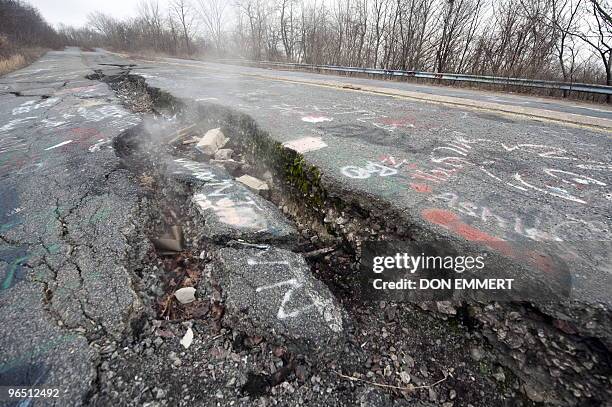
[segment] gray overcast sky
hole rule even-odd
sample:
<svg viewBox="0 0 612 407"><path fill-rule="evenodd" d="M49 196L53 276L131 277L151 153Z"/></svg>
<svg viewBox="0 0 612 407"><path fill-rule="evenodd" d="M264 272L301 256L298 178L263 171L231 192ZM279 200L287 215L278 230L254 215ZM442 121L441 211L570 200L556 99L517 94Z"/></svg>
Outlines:
<svg viewBox="0 0 612 407"><path fill-rule="evenodd" d="M89 13L95 11L100 11L119 18L131 17L136 15L138 0L26 0L24 1L38 8L47 22L53 25L61 23L76 26L83 26ZM167 8L168 0L159 0L160 8Z"/></svg>

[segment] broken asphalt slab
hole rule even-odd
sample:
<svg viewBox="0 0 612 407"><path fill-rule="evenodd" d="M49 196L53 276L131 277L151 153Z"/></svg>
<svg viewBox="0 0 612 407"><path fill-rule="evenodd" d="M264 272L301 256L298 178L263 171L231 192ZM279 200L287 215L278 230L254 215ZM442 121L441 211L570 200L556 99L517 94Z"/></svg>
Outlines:
<svg viewBox="0 0 612 407"><path fill-rule="evenodd" d="M236 324L252 334L275 337L279 335L296 345L318 350L325 349L329 351L331 345L345 338L348 322L346 314L327 287L321 282L313 277L309 267L300 255L286 250L269 247L265 249L251 248L223 248L214 254L213 271L220 280L224 288L226 316Z"/></svg>
<svg viewBox="0 0 612 407"><path fill-rule="evenodd" d="M297 239L297 229L287 221L279 210L269 202L252 192L246 187L229 178L208 183L196 189L192 201L204 220L203 237L217 243L223 243L233 240L242 240L247 242L264 243L273 243L278 245L293 246Z"/></svg>
<svg viewBox="0 0 612 407"><path fill-rule="evenodd" d="M167 172L171 178L192 185L196 188L210 182L217 180L221 180L230 179L229 174L222 168L201 162L195 161L185 158L177 158L167 161L166 165Z"/></svg>
<svg viewBox="0 0 612 407"><path fill-rule="evenodd" d="M296 229L274 205L235 180L223 168L204 163L182 158L169 162L167 169L170 176L193 184L191 201L197 215L202 221L199 238L219 244L235 240L257 243L271 243L286 247L294 246L297 240L298 234Z"/></svg>

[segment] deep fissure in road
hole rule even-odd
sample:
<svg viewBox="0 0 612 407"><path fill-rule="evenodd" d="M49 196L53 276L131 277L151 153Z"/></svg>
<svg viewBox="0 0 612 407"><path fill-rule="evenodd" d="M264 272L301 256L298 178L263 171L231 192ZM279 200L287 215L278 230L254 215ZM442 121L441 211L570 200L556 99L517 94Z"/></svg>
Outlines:
<svg viewBox="0 0 612 407"><path fill-rule="evenodd" d="M150 317L135 342L146 343L149 333L177 336L177 327L188 319L193 326L201 322L226 341L223 348L233 354L258 352L264 361L268 356L278 369L273 373L262 373L262 366L255 363L248 374L232 378L245 395L257 396L272 393L276 385L294 380L337 383L337 397L353 397L354 386L367 380L370 389L381 389L374 383L390 386L380 396L416 398L434 401L456 400L477 405L497 405L503 399L514 403L555 399L578 403L581 398L607 394L606 372L610 369L609 350L605 345L597 346L597 339L581 337L528 304L423 304L419 307L411 304L365 304L359 301L357 267L362 242L366 240L411 239L410 226L389 224L388 219L395 219L393 209L373 200L373 208L367 209L360 205L361 200L345 191L323 187L320 171L305 163L300 155L274 141L249 117L214 104L199 104L178 100L168 94L147 86L145 80L124 69L114 77L98 74L97 78L107 81L133 111L154 113L155 117L115 140L116 151L137 176L144 190L151 241L168 239L151 253L150 263L140 272L141 290L149 291ZM287 248L287 241L265 238L260 241L243 242L224 237L212 242L192 198L200 185L197 174L210 173L211 164L192 145L208 130L219 127L229 138L228 147L234 150L228 163L216 163L234 179L244 174L256 176L272 186L265 196L298 226L299 236L291 251L307 259L310 271L329 288L348 314L347 345L340 351L316 356L309 345L275 332L261 332L256 325L244 323L243 318L225 315L225 280L215 268L216 253L226 247L255 246L254 251L276 246ZM184 285L197 287L206 294L207 302L180 304L173 295L176 288ZM131 373L143 371L134 360L127 358L122 368ZM539 367L552 365L559 374L553 377ZM510 350L521 350L522 359L508 354ZM396 369L404 369L401 378L389 371ZM219 386L216 379L206 385L214 389ZM102 391L100 401L114 393ZM533 338L530 342L517 339L526 336ZM178 250L169 249L168 244L176 244ZM477 378L467 386L467 377ZM143 282L152 278L156 284ZM448 365L460 367L449 370Z"/></svg>

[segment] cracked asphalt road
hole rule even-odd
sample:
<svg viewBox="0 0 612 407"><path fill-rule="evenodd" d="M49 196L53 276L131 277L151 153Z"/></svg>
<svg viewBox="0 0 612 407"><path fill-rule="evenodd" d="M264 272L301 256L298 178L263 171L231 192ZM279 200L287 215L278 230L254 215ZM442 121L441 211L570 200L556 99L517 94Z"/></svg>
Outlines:
<svg viewBox="0 0 612 407"><path fill-rule="evenodd" d="M353 83L358 85L345 88L322 85L321 79L331 77L311 73L279 71L166 58L153 61L134 60L132 72L145 78L148 84L192 103L218 104L248 115L276 140L304 154L306 162L320 168L326 186L343 196L352 196L366 207L387 203L403 214L398 222L412 227L416 237L450 240L460 245L467 241L471 247L490 249L526 266L536 278L545 282L548 276L534 253L534 244L547 255L559 256L571 271L572 298L591 303L611 304L612 278L610 272L611 238L612 174L610 131L566 125L537 118L549 111L578 114L593 120L612 117L608 107L592 107L523 96L507 96L496 93L442 89L442 93L457 98L496 98L501 103L513 104L518 98L531 107L526 116L504 114L486 109L462 108L360 91L359 85L414 89L416 85L363 79L339 79L342 86ZM119 57L101 52L88 58L93 64ZM427 87L426 92L433 92L434 87Z"/></svg>
<svg viewBox="0 0 612 407"><path fill-rule="evenodd" d="M249 115L273 138L304 154L307 161L321 169L325 186L365 205L389 205L403 214L394 221L410 226L416 238L443 239L496 251L519 262L538 243L568 255L563 258L571 265L574 299L610 305L610 209L611 197L610 133L481 110L452 107L346 89L293 82L266 70L166 59L159 62L139 61L131 72L146 78L147 83L193 103L222 105ZM89 401L101 353L113 352L108 343L128 335L142 307L125 265L139 263L138 242L145 240L139 228L138 188L113 151L112 138L140 122L140 117L125 110L105 83L85 78L100 66L132 63L110 53L71 50L51 52L28 68L0 78L0 293L0 385L34 385L51 382L66 393L62 395L76 404ZM609 119L609 110L547 102L553 110ZM525 100L535 107L542 101L509 95L500 101ZM312 80L312 74L291 73L294 78ZM447 94L460 98L466 91L443 90ZM603 331L611 329L603 320Z"/></svg>
<svg viewBox="0 0 612 407"><path fill-rule="evenodd" d="M132 239L138 235L134 221L138 208L136 191L125 170L118 168L119 161L111 147L113 138L123 130L136 124L140 119L122 108L107 85L84 77L92 71L84 65L79 49L69 49L63 52L50 52L31 66L0 79L0 203L0 285L0 327L0 384L29 386L52 383L62 389L62 400L74 402L86 398L95 379L96 349L104 348L106 340L122 338L130 329L129 322L141 310L140 300L131 288L131 282L125 268Z"/></svg>

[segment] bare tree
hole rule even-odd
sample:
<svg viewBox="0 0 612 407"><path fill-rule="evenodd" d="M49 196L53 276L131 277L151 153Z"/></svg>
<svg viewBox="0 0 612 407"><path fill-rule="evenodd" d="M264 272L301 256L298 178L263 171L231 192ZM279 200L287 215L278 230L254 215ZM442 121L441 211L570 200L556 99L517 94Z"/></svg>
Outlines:
<svg viewBox="0 0 612 407"><path fill-rule="evenodd" d="M256 60L260 60L264 54L268 56L275 55L279 53L273 49L278 41L277 33L272 24L273 15L278 10L269 0L240 0L237 4L238 12L247 18L249 32L247 36L250 40L249 49L250 56Z"/></svg>
<svg viewBox="0 0 612 407"><path fill-rule="evenodd" d="M559 39L555 43L555 48L557 57L564 81L572 81L575 64L576 53L573 45L571 33L576 30L576 22L579 17L579 12L581 5L581 0L550 0L549 7L549 11L550 15L546 14L546 16L553 29L553 36ZM569 50L569 62L566 54ZM566 91L563 95L566 96Z"/></svg>
<svg viewBox="0 0 612 407"><path fill-rule="evenodd" d="M59 38L54 30L45 21L37 9L21 1L15 0L0 0L0 37L4 37L0 47L0 54L4 52L3 48L6 47L11 43L15 46L57 46Z"/></svg>
<svg viewBox="0 0 612 407"><path fill-rule="evenodd" d="M130 50L150 49L171 54L213 51L216 55L232 53L258 60L283 60L319 64L337 64L410 70L443 71L491 75L576 81L612 82L612 11L608 0L241 0L229 5L226 0L198 0L193 8L188 0L171 0L167 16L162 15L157 0L140 0L138 17L121 21L99 12L90 16L91 31L62 28L62 36L71 43L96 44ZM196 21L202 22L205 39L214 46L208 48L197 30ZM14 4L18 0L0 0L0 4ZM230 26L229 12L234 11L235 18ZM594 52L583 52L587 48Z"/></svg>
<svg viewBox="0 0 612 407"><path fill-rule="evenodd" d="M554 40L554 49L561 73L564 81L573 81L576 62L577 49L571 33L576 29L577 21L580 17L579 12L582 0L546 0L542 16L548 23L551 29L550 35ZM562 94L565 98L569 93L565 89ZM523 10L529 8L523 2Z"/></svg>
<svg viewBox="0 0 612 407"><path fill-rule="evenodd" d="M281 9L280 20L280 30L286 59L290 61L294 59L294 55L297 39L298 30L297 29L297 21L294 13L296 0L282 0L280 8Z"/></svg>
<svg viewBox="0 0 612 407"><path fill-rule="evenodd" d="M192 54L191 43L192 31L194 27L194 13L191 4L186 0L172 0L170 7L172 17L177 21L181 28L183 37L185 44L186 54L191 55Z"/></svg>
<svg viewBox="0 0 612 407"><path fill-rule="evenodd" d="M591 16L593 21L584 21L584 30L578 31L574 31L573 34L592 47L595 52L599 55L605 69L606 85L612 86L612 6L608 3L604 3L599 0L588 0L585 5ZM608 103L612 102L609 94L605 99Z"/></svg>
<svg viewBox="0 0 612 407"><path fill-rule="evenodd" d="M138 17L142 25L143 33L152 44L151 45L153 49L158 49L162 46L163 24L163 17L157 0L141 0L138 4Z"/></svg>
<svg viewBox="0 0 612 407"><path fill-rule="evenodd" d="M124 34L125 32L124 28L121 23L121 22L110 16L100 12L94 12L89 14L87 18L88 22L87 25L92 28L103 37L106 44L119 49L128 49Z"/></svg>
<svg viewBox="0 0 612 407"><path fill-rule="evenodd" d="M389 12L391 0L373 0L371 12L372 14L372 28L370 29L369 52L370 50L373 58L372 65L377 68L380 52L380 46L387 28L387 25L391 16Z"/></svg>
<svg viewBox="0 0 612 407"><path fill-rule="evenodd" d="M449 69L452 69L453 61L458 55L465 54L473 37L475 28L478 20L481 4L481 0L446 0L444 4L441 25L441 35L437 45L435 67L437 72L442 72Z"/></svg>
<svg viewBox="0 0 612 407"><path fill-rule="evenodd" d="M217 54L220 54L223 47L223 29L225 22L225 17L227 6L227 0L197 0L197 11L200 18L206 29L212 38Z"/></svg>

